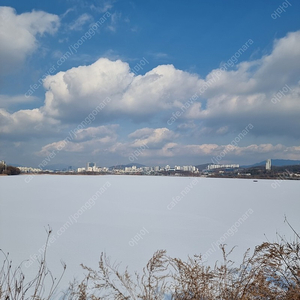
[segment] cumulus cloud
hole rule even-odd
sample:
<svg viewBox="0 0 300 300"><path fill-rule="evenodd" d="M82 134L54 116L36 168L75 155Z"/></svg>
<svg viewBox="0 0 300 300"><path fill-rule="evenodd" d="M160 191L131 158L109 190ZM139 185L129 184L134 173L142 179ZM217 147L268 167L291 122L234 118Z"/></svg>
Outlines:
<svg viewBox="0 0 300 300"><path fill-rule="evenodd" d="M57 131L60 122L51 118L45 117L42 112L38 109L26 110L20 110L15 112L11 114L4 109L0 109L0 133L3 139L9 139L24 140L28 140L34 137L44 137L46 134L50 136L54 136Z"/></svg>
<svg viewBox="0 0 300 300"><path fill-rule="evenodd" d="M140 119L153 116L162 110L167 110L178 106L199 88L200 81L197 76L177 69L171 65L165 65L159 66L144 75L140 75L136 76L130 72L130 68L128 64L119 60L115 61L111 61L105 58L101 58L92 65L73 68L65 72L60 72L55 75L47 77L44 82L44 86L47 90L45 100L44 112L52 117L62 119L70 119L76 117L82 116L87 113L99 104L105 97L110 97L112 100L99 118L127 116L134 119ZM72 104L72 110L69 109Z"/></svg>
<svg viewBox="0 0 300 300"><path fill-rule="evenodd" d="M295 108L299 114L298 100L300 87L298 80L300 73L300 53L294 50L300 48L300 32L293 32L275 42L272 52L258 60L238 64L234 70L215 69L203 80L196 75L176 69L173 65L161 65L142 75L137 76L130 72L130 68L128 64L120 60L114 61L102 58L90 65L77 67L46 78L43 86L47 89L43 111L48 115L61 120L69 120L86 114L102 100L109 96L113 100L99 117L99 121L104 121L112 118L127 117L137 121L148 120L164 112L165 119L169 116L169 121L175 111L179 111L180 120L202 120L204 127L215 127L219 134L225 133L228 127L238 128L243 126L243 122L257 122L258 126L265 122L271 124L272 119L291 114L293 117L283 124L284 130L291 129L295 122ZM271 101L272 97L287 85L289 90L280 104L275 105ZM220 72L220 76L211 82L217 72ZM288 56L287 68L285 62ZM290 130L292 135L296 131ZM192 99L193 94L196 98ZM257 126L256 130L261 127Z"/></svg>
<svg viewBox="0 0 300 300"><path fill-rule="evenodd" d="M188 163L188 161L203 161L217 163L229 163L233 161L238 163L255 161L260 160L265 160L266 157L282 158L289 159L298 159L300 152L300 146L287 146L280 144L252 144L245 146L226 144L222 145L214 144L182 144L176 137L173 142L166 140L157 147L157 145L148 143L148 144L128 142L124 143L117 142L108 150L115 154L125 158L127 158L138 150L138 158L140 163L148 163L152 161L159 161L177 164L181 162Z"/></svg>
<svg viewBox="0 0 300 300"><path fill-rule="evenodd" d="M117 130L119 126L116 124L112 124L114 125L102 126L94 127L90 127L80 130L76 133L75 141L83 141L94 138L101 137L109 137L107 136L113 137L114 140L116 137L116 130Z"/></svg>
<svg viewBox="0 0 300 300"><path fill-rule="evenodd" d="M128 158L138 151L141 158L147 157L153 154L153 151L160 151L165 145L178 138L180 136L167 128L150 128L146 127L137 130L129 134L126 142L122 142L118 140L106 150L109 152L124 158Z"/></svg>
<svg viewBox="0 0 300 300"><path fill-rule="evenodd" d="M41 11L35 11L24 13L18 15L14 9L10 7L2 7L0 9L0 42L1 46L0 53L0 57L1 73L5 73L16 67L20 64L23 63L27 56L33 53L37 49L38 45L37 37L42 36L47 33L54 34L57 30L60 23L58 15L51 14Z"/></svg>
<svg viewBox="0 0 300 300"><path fill-rule="evenodd" d="M196 144L182 143L180 140L181 136L166 128L141 128L129 134L128 139L124 142L122 137L118 135L119 126L116 124L103 126L90 127L80 130L75 134L71 130L61 140L44 145L37 153L41 157L46 157L60 153L60 155L68 154L77 155L84 155L95 159L99 158L99 154L111 157L113 155L114 159L125 163L135 161L141 163L151 164L152 161L158 161L178 164L182 162L202 161L218 163L228 163L234 161L238 163L245 162L250 162L254 160L263 160L267 157L278 157L288 159L297 159L300 153L300 146L287 146L280 144L249 144L242 147L239 143L231 144L224 144L220 145L211 143Z"/></svg>
<svg viewBox="0 0 300 300"><path fill-rule="evenodd" d="M196 102L184 117L188 118L205 120L206 125L224 127L229 125L227 124L238 126L243 122L247 123L252 122L257 124L256 129L262 130L256 134L273 131L275 133L285 131L289 134L299 137L299 133L292 129L297 121L296 114L300 113L299 99L300 57L300 52L295 49L300 49L300 31L288 33L285 37L275 41L272 52L255 61L245 62L238 64L234 70L227 70L221 69L213 70L206 78L206 84L218 71L220 75L210 87L206 89L202 96L207 99L205 107ZM274 122L274 119L285 117L285 122ZM273 99L277 94L281 96L279 101Z"/></svg>
<svg viewBox="0 0 300 300"><path fill-rule="evenodd" d="M178 137L178 134L176 134L172 131L166 128L142 128L144 129L139 129L132 133L128 136L130 138L135 140L132 144L133 147L138 147L142 145L145 145L155 147L165 143L167 141L171 141Z"/></svg>
<svg viewBox="0 0 300 300"><path fill-rule="evenodd" d="M41 150L36 153L40 156L47 156L52 153L56 154L61 151L66 152L90 152L97 153L94 150L99 149L103 150L103 147L107 147L111 146L116 141L117 137L116 131L119 125L113 124L113 125L94 127L85 128L75 132L71 130L67 133L64 139L43 146Z"/></svg>
<svg viewBox="0 0 300 300"><path fill-rule="evenodd" d="M240 63L230 70L219 69L211 71L203 80L197 75L177 69L172 65L159 65L145 74L137 75L131 72L129 64L120 60L113 61L106 58L101 58L91 65L80 66L47 77L44 81L45 101L42 107L31 110L22 110L11 114L4 110L0 111L1 132L5 134L23 134L26 127L33 130L40 122L51 131L54 123L70 127L81 122L106 99L110 99L97 113L93 121L95 127L85 128L65 147L65 151L98 153L104 151L124 157L136 148L145 145L150 146L142 153L144 157L209 157L218 154L223 148L215 143L214 136L220 144L220 137L234 135L251 123L254 127L246 140L231 151L226 158L247 156L258 154L263 156L280 153L288 159L299 153L298 146L289 147L266 140L259 143L253 139L258 136L265 139L271 136L299 138L300 61L300 32L293 32L275 41L272 51L258 60ZM127 141L118 138L115 131L99 136L104 129L96 126L117 120L132 120L136 125L146 121L159 122L155 129L147 127L136 130L127 136ZM58 141L44 146L41 153L45 153L57 146ZM167 122L172 115L174 119L174 128ZM208 85L218 71L221 75ZM31 131L27 129L27 134L30 135ZM198 138L195 142L192 137Z"/></svg>
<svg viewBox="0 0 300 300"><path fill-rule="evenodd" d="M166 142L158 148L156 147L150 146L141 151L139 158L141 163L149 161L153 158L160 160L164 158L172 159L174 160L167 160L167 162L173 161L174 163L182 161L186 163L189 161L204 161L218 163L228 163L234 161L238 163L247 161L250 162L254 160L264 160L268 157L291 159L298 159L300 152L300 146L287 146L280 144L252 144L245 146L233 146L230 144L223 145L213 144L184 144L177 142ZM124 155L124 148L128 148L129 144L124 147L120 147L120 144L117 152Z"/></svg>
<svg viewBox="0 0 300 300"><path fill-rule="evenodd" d="M23 128L24 132L33 125L35 125L43 120L43 117L39 109L27 110L21 110L16 112L12 114L7 113L5 110L1 109L0 111L1 119L0 117L1 123L1 132L4 133L11 133L15 127L15 129L18 129Z"/></svg>

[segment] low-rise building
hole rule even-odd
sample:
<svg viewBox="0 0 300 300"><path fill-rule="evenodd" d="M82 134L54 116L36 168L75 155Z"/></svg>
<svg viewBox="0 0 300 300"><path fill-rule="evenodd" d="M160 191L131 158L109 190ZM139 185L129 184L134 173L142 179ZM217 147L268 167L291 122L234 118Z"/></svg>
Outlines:
<svg viewBox="0 0 300 300"><path fill-rule="evenodd" d="M38 173L43 171L43 170L39 168L27 167L17 167L20 169L21 173Z"/></svg>

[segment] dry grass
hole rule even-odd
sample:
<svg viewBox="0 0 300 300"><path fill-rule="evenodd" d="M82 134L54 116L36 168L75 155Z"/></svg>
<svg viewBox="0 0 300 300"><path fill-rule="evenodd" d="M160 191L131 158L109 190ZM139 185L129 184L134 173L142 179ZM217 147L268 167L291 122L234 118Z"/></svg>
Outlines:
<svg viewBox="0 0 300 300"><path fill-rule="evenodd" d="M123 272L119 271L120 265L112 262L106 255L102 253L97 270L86 266L82 266L87 275L82 282L73 282L64 296L63 300L85 300L116 299L120 300L131 299L154 300L166 299L175 300L261 300L265 299L286 300L300 300L300 250L299 235L286 220L295 236L292 242L278 234L278 241L274 243L266 242L256 247L251 256L249 249L245 254L241 264L236 265L230 258L234 249L227 251L225 245L220 246L223 253L223 261L211 267L206 265L202 259L201 255L192 256L186 261L176 258L169 257L165 250L160 250L155 253L141 273L130 274L126 268ZM25 276L21 270L21 266L14 271L11 270L11 265L6 255L0 275L0 299L10 300L21 299L51 299L57 286L46 266L46 252L40 263L40 268L36 277L30 282L25 284ZM49 293L45 297L43 294L46 276L50 276L52 280L52 285ZM48 239L51 232L49 230Z"/></svg>
<svg viewBox="0 0 300 300"><path fill-rule="evenodd" d="M0 248L0 252L4 255L4 259L0 273L0 300L23 300L27 299L38 300L44 300L49 299L53 296L66 269L66 265L62 263L63 267L63 271L59 279L54 278L51 272L47 267L46 261L47 247L46 247L42 257L39 261L39 267L36 275L33 279L27 280L22 268L23 262L17 268L13 269L12 263L9 259L9 254L5 254ZM51 230L50 227L47 231L47 237L46 244L47 246L51 234Z"/></svg>

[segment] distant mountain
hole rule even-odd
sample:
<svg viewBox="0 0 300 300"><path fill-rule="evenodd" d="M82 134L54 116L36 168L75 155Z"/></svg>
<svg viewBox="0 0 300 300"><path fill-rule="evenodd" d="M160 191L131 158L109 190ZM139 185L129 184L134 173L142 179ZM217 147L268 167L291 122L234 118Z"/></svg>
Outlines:
<svg viewBox="0 0 300 300"><path fill-rule="evenodd" d="M42 169L47 170L58 170L62 171L65 170L69 170L67 169L71 166L70 165L62 164L54 164L50 165L47 165ZM72 169L77 169L77 167L76 166L72 166L71 165Z"/></svg>
<svg viewBox="0 0 300 300"><path fill-rule="evenodd" d="M111 169L125 169L125 167L129 167L136 166L138 168L142 167L146 167L145 165L137 163L131 162L133 163L131 163L124 165L117 165L109 167Z"/></svg>
<svg viewBox="0 0 300 300"><path fill-rule="evenodd" d="M272 166L283 166L298 165L300 164L300 160L294 160L276 159L271 159L271 162ZM265 166L266 162L266 160L261 162L253 164L254 165L240 166L243 168L248 168L261 166Z"/></svg>

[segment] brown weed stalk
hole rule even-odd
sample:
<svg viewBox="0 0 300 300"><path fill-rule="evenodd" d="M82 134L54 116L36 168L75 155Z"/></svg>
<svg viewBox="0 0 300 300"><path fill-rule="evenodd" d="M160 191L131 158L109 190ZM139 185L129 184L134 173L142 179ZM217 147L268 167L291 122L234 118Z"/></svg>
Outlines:
<svg viewBox="0 0 300 300"><path fill-rule="evenodd" d="M62 298L66 300L106 300L110 299L125 300L161 300L165 299L172 300L294 300L300 300L300 250L299 235L285 219L296 237L291 242L277 233L278 241L273 243L265 242L255 248L251 256L248 248L240 264L236 264L231 258L234 248L227 251L225 244L220 246L223 256L222 262L216 262L213 267L207 266L200 255L189 257L186 261L168 256L165 250L156 251L141 273L130 274L127 268L120 272L120 263L112 262L106 254L101 254L98 268L95 269L82 265L85 275L84 279L80 282L76 281L70 284L69 288ZM21 300L25 299L40 300L46 300L53 299L56 290L61 278L56 282L46 264L46 248L44 254L40 261L39 267L36 277L29 281L25 281L25 275L22 269L22 264L13 271L8 255L4 254L4 261L0 273L0 300ZM48 229L47 244L52 230ZM49 276L51 280L50 287L46 281Z"/></svg>

